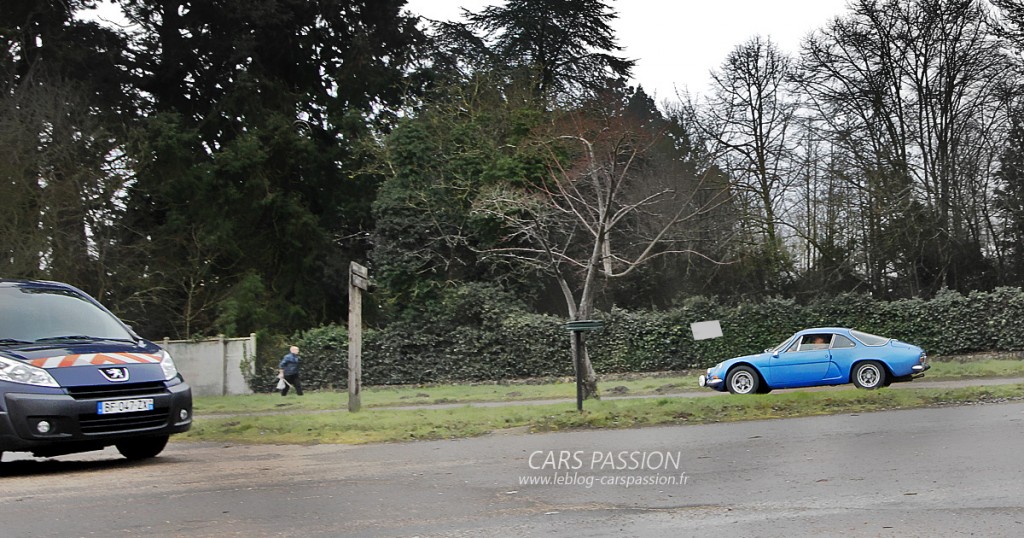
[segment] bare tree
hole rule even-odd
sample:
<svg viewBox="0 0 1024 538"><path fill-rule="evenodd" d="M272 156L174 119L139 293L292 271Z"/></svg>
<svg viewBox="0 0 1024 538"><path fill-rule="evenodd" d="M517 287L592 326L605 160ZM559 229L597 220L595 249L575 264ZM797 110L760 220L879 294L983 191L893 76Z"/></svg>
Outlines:
<svg viewBox="0 0 1024 538"><path fill-rule="evenodd" d="M765 286L770 289L779 287L776 280L783 270L784 250L779 224L786 206L785 193L795 180L791 169L793 152L792 127L797 106L788 86L792 62L770 39L757 36L735 48L728 56L720 69L712 73L713 93L702 121L703 128L713 141L724 168L734 180L736 191L750 211L749 220L761 234L767 268Z"/></svg>
<svg viewBox="0 0 1024 538"><path fill-rule="evenodd" d="M553 276L561 290L571 320L586 320L593 314L596 291L600 280L625 277L656 257L670 255L704 256L692 248L685 234L687 226L728 200L729 191L722 187L710 187L699 177L666 177L651 173L651 148L660 135L624 117L619 110L610 114L592 115L572 113L551 132L540 135L538 145L544 155L548 172L544 181L517 188L506 183L487 190L475 201L474 212L498 222L507 233L501 245L487 249L485 254L504 256ZM584 346L580 353L585 374L585 397L597 396L597 378Z"/></svg>
<svg viewBox="0 0 1024 538"><path fill-rule="evenodd" d="M16 100L13 96L0 98L0 147L5 148L5 158L0 161L0 196L4 200L5 210L0 213L0 248L2 273L9 276L37 277L42 275L42 262L41 257L49 242L48 238L40 223L40 215L44 201L38 174L38 140L30 135L37 127L41 104L35 99L20 98Z"/></svg>
<svg viewBox="0 0 1024 538"><path fill-rule="evenodd" d="M11 209L0 220L0 236L3 240L3 263L9 276L44 277L74 282L96 294L103 294L106 271L102 255L113 233L120 210L120 197L129 178L118 171L126 157L116 138L88 105L83 88L63 78L34 72L14 92L0 97L0 144L9 150L8 157L0 166L1 192Z"/></svg>
<svg viewBox="0 0 1024 538"><path fill-rule="evenodd" d="M911 294L934 292L941 286L960 287L965 279L981 272L982 245L987 242L986 207L990 205L992 166L997 153L994 146L1008 126L1005 103L1010 67L990 29L991 17L984 3L976 0L857 1L850 4L851 15L836 19L805 43L801 73L802 86L821 120L828 125L832 139L851 165L846 178L860 192L864 265L874 290L901 288Z"/></svg>

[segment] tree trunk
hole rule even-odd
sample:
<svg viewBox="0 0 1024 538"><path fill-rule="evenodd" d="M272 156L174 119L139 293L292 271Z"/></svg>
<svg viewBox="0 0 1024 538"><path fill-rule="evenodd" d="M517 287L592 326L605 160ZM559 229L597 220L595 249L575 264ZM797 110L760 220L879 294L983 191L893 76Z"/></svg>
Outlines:
<svg viewBox="0 0 1024 538"><path fill-rule="evenodd" d="M583 371L583 399L599 399L597 384L597 376L591 362L587 351L585 338L582 334L579 340L581 349L577 350L577 339L570 332L571 354L575 374L576 364L575 358L579 355ZM576 320L587 319L579 316L589 316L589 301L585 300L581 301L581 306L578 306L568 282L562 275L558 275L557 280L560 288L566 301L570 320ZM586 287L583 293L585 297L587 293Z"/></svg>
<svg viewBox="0 0 1024 538"><path fill-rule="evenodd" d="M576 345L577 339L571 336L570 337L572 357L576 358L579 352L580 362L583 369L583 395L584 399L600 399L597 384L597 376L589 357L587 349L585 336L581 335L580 341L580 349L577 350ZM574 370L575 372L576 363L574 359Z"/></svg>

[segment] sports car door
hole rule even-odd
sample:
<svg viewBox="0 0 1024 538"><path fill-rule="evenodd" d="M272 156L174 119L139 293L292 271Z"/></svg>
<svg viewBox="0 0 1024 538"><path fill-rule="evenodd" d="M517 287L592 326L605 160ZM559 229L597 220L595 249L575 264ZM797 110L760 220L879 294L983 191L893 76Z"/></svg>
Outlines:
<svg viewBox="0 0 1024 538"><path fill-rule="evenodd" d="M814 385L821 382L826 376L831 360L829 348L832 334L808 334L795 341L789 348L772 357L769 370L769 383L774 387Z"/></svg>

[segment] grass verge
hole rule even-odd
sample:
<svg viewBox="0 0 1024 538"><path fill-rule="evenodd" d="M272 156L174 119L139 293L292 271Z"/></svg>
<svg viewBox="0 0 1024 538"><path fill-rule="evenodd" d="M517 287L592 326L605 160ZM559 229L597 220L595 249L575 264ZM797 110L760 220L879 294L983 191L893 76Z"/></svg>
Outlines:
<svg viewBox="0 0 1024 538"><path fill-rule="evenodd" d="M577 412L572 404L527 405L500 407L462 407L446 409L403 410L370 408L357 413L337 412L258 416L252 415L212 418L198 417L191 431L177 439L220 442L302 444L325 443L357 444L471 437L513 428L536 432L606 428L629 428L641 426L695 424L836 414L1024 400L1024 384L953 389L849 390L741 396L726 395L707 398L673 397L607 401L587 401L584 413Z"/></svg>
<svg viewBox="0 0 1024 538"><path fill-rule="evenodd" d="M573 381L554 379L530 382L382 387L365 387L362 396L363 408L372 408L446 403L459 404L486 402L575 399L575 385ZM219 397L196 397L195 408L199 415L241 414L307 411L322 411L347 408L347 394L343 392L307 392L301 399L293 395L283 398L276 393ZM603 396L645 396L702 391L697 385L697 375L609 376L603 378L600 385ZM991 359L978 361L933 361L925 380L943 380L992 377L1024 377L1024 360Z"/></svg>
<svg viewBox="0 0 1024 538"><path fill-rule="evenodd" d="M986 360L968 361L953 360L949 361L931 361L932 367L926 374L925 380L938 380L993 377L1024 377L1024 361L1020 360L996 359L984 359Z"/></svg>
<svg viewBox="0 0 1024 538"><path fill-rule="evenodd" d="M458 404L486 402L575 399L575 381L558 379L531 383L503 383L373 387L363 387L362 404L364 408L370 408L435 404ZM315 411L347 408L347 393L343 392L307 392L301 399L292 394L284 398L276 393L218 397L195 397L195 407L199 414L223 414L307 411ZM652 395L707 390L698 388L696 375L673 375L632 379L607 379L601 382L602 395Z"/></svg>

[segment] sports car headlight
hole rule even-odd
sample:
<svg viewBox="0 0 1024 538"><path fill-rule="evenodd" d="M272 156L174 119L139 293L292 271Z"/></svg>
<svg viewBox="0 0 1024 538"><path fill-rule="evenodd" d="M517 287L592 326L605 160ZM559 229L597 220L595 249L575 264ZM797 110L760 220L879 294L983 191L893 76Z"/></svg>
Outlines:
<svg viewBox="0 0 1024 538"><path fill-rule="evenodd" d="M178 371L170 354L165 351L161 351L161 360L160 364L162 368L166 380L171 380L178 376Z"/></svg>
<svg viewBox="0 0 1024 538"><path fill-rule="evenodd" d="M59 385L51 375L45 370L17 360L0 357L0 380L16 383L38 386L51 387L59 387Z"/></svg>

